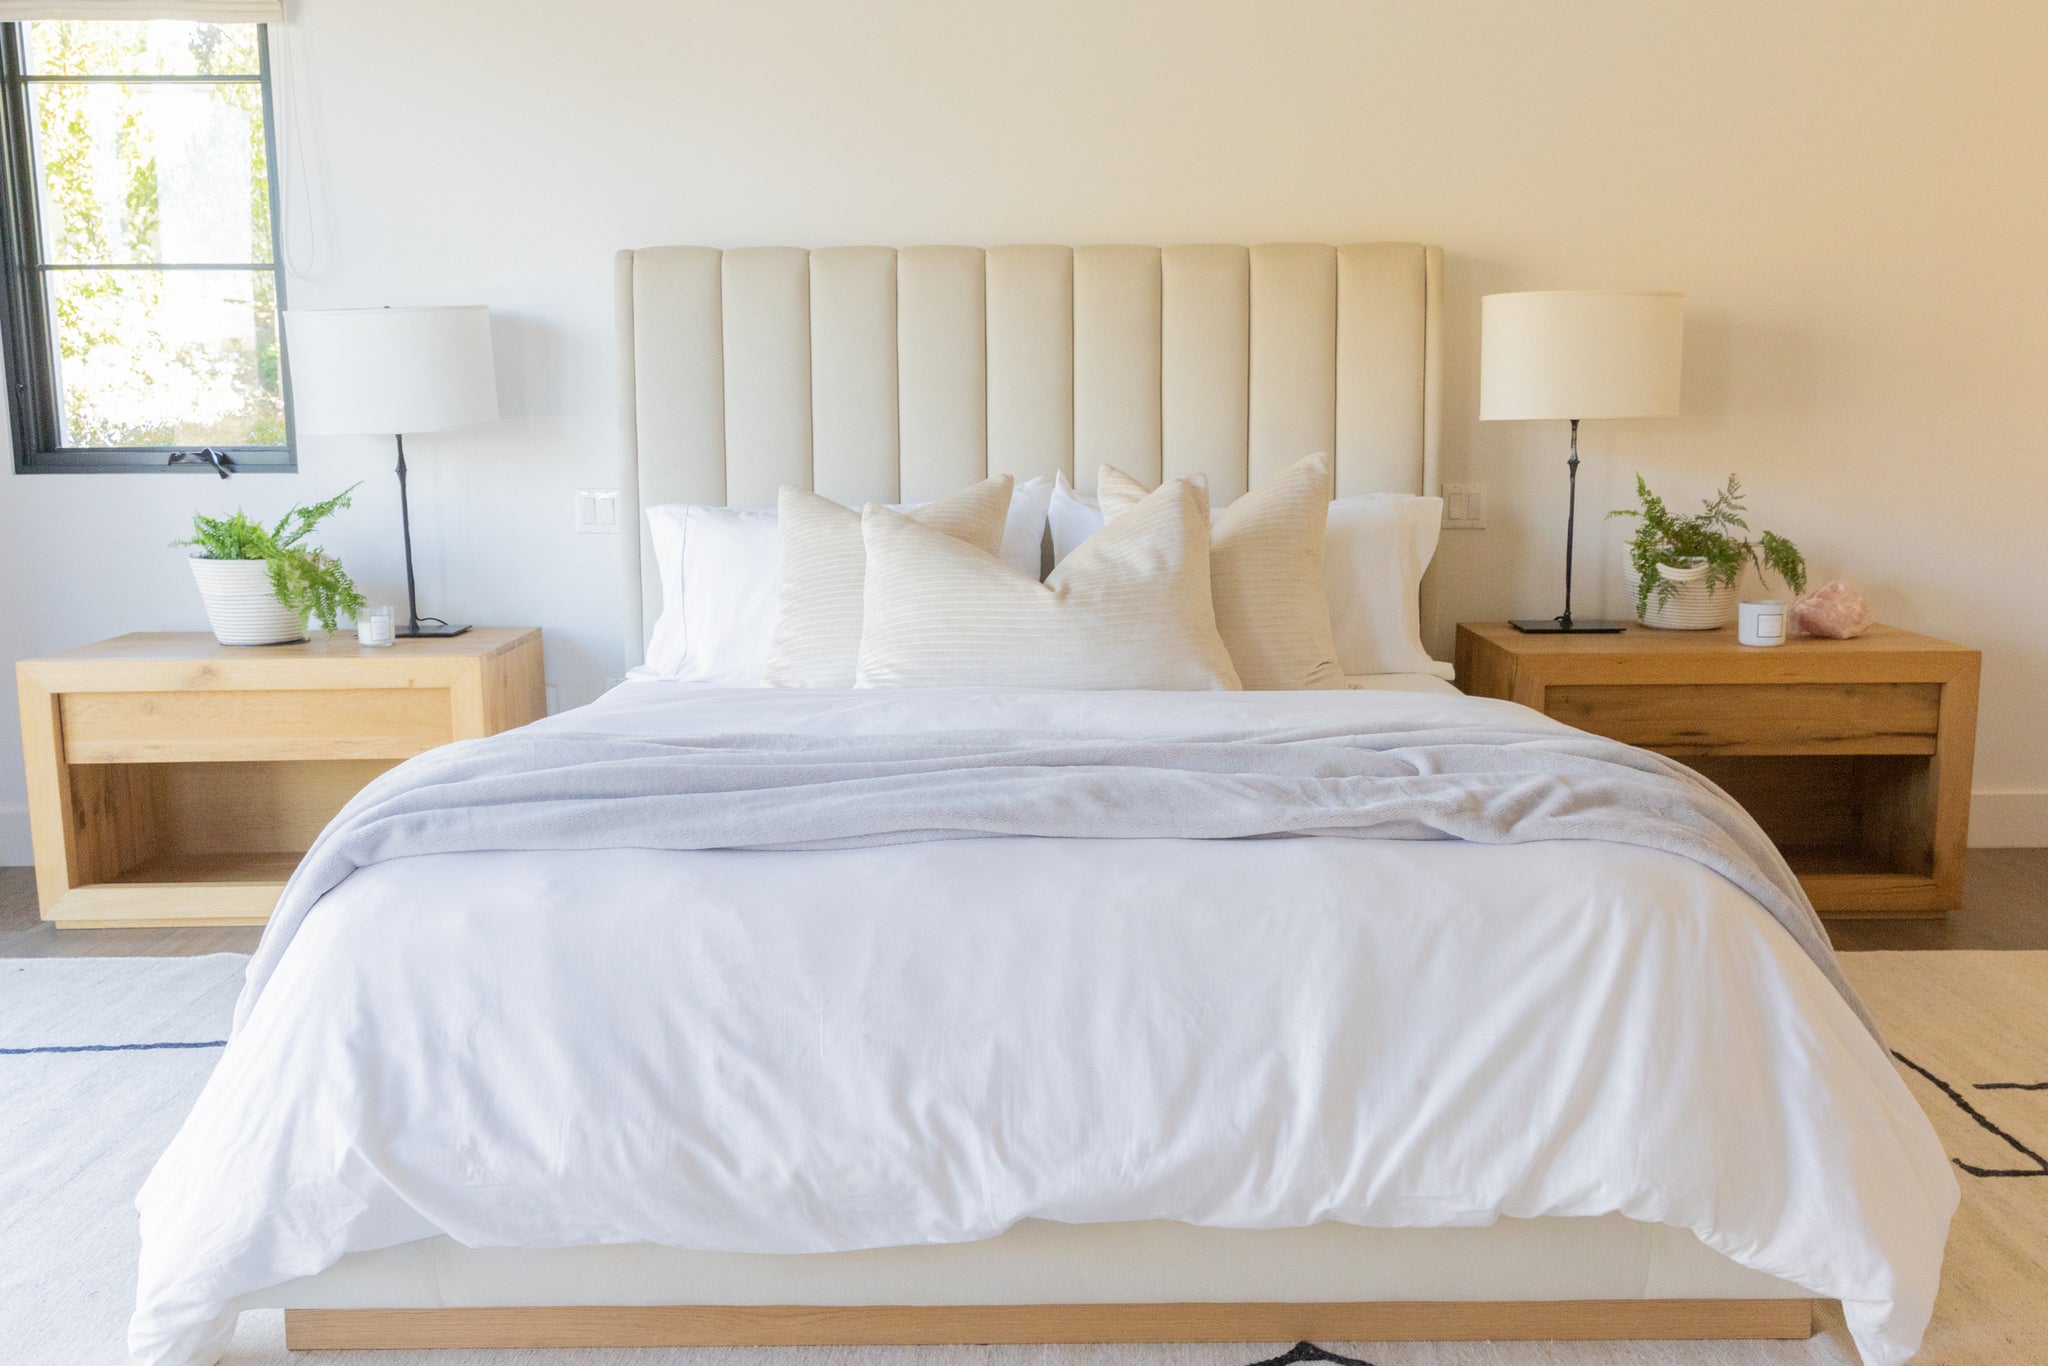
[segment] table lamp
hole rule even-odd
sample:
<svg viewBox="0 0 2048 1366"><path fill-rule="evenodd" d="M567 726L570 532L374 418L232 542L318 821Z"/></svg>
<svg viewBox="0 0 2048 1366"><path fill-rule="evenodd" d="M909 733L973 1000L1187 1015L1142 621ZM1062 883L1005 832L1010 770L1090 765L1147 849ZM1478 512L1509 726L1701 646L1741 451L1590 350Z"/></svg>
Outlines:
<svg viewBox="0 0 2048 1366"><path fill-rule="evenodd" d="M1556 618L1512 621L1518 631L1538 633L1615 633L1627 628L1624 621L1573 619L1571 605L1578 429L1581 419L1630 418L1675 415L1679 410L1684 295L1677 293L1637 293L1602 291L1536 291L1483 296L1480 420L1563 419L1570 422L1569 488L1564 611Z"/></svg>
<svg viewBox="0 0 2048 1366"><path fill-rule="evenodd" d="M498 406L488 308L480 305L303 311L290 309L284 314L296 430L303 435L392 435L396 440L409 617L395 632L400 637L449 637L470 628L418 614L411 543L404 434L448 429L496 419Z"/></svg>

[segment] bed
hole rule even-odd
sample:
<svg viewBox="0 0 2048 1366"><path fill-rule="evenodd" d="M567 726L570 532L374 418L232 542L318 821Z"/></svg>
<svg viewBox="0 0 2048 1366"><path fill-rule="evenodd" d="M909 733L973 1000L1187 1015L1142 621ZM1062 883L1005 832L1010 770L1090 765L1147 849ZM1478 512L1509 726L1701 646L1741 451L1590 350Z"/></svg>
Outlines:
<svg viewBox="0 0 2048 1366"><path fill-rule="evenodd" d="M131 1349L151 1366L211 1361L243 1309L284 1307L293 1347L1806 1336L1814 1297L1839 1298L1868 1363L1907 1360L1930 1314L1955 1184L1930 1128L1818 951L1726 872L1624 838L1182 838L1166 812L1110 797L1137 837L1051 837L984 825L824 847L701 839L689 849L593 827L571 840L479 834L404 856L361 857L270 925L221 1066L140 1198L145 1243ZM1433 248L1370 246L660 249L623 253L618 272L625 503L764 504L789 483L848 502L931 500L988 473L1086 475L1111 456L1145 479L1203 472L1221 503L1304 450L1331 451L1337 493L1416 493L1436 486L1441 286ZM1299 736L1505 736L1569 751L1569 728L1416 673L1304 693L831 692L634 681L511 742L523 755L644 756L650 746L943 746L963 734L1168 748L1221 740L1247 753ZM627 662L637 664L661 605L647 545L625 536Z"/></svg>

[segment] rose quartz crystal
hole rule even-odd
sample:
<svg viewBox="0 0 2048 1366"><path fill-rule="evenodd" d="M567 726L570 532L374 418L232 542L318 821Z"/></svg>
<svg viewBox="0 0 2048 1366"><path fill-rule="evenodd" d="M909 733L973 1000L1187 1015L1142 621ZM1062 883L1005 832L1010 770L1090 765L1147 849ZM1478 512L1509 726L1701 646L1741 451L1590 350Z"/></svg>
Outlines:
<svg viewBox="0 0 2048 1366"><path fill-rule="evenodd" d="M1871 616L1867 602L1863 595L1843 580L1834 580L1810 593L1796 598L1789 613L1794 630L1807 635L1849 640L1861 635L1870 624Z"/></svg>

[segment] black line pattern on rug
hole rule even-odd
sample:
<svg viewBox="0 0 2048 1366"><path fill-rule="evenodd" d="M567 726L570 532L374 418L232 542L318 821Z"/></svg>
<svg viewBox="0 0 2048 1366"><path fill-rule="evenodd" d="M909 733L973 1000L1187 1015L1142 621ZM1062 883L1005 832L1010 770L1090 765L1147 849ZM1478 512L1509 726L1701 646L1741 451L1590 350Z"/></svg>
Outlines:
<svg viewBox="0 0 2048 1366"><path fill-rule="evenodd" d="M1986 1178L2021 1177L2048 1177L2048 1160L1997 1125L1975 1108L1956 1088L1894 1049L1892 1056L1937 1087L1966 1115L1982 1128L2004 1142L2014 1150L2035 1164L2034 1169L1995 1169L1978 1167L1958 1159L1952 1159L1959 1168L1974 1176Z"/></svg>
<svg viewBox="0 0 2048 1366"><path fill-rule="evenodd" d="M2048 1091L2048 1082L2020 1083L2016 1082L1974 1084L1973 1089L1982 1090L2043 1091Z"/></svg>
<svg viewBox="0 0 2048 1366"><path fill-rule="evenodd" d="M68 1045L57 1045L17 1048L0 1048L0 1055L13 1056L25 1055L195 1049L224 1047L227 1040L145 1043Z"/></svg>
<svg viewBox="0 0 2048 1366"><path fill-rule="evenodd" d="M1279 1356L1250 1364L1250 1366L1289 1366L1293 1363L1308 1362L1321 1362L1334 1363L1338 1366L1373 1366L1369 1362L1331 1352L1313 1343L1302 1341L1296 1343L1289 1351Z"/></svg>

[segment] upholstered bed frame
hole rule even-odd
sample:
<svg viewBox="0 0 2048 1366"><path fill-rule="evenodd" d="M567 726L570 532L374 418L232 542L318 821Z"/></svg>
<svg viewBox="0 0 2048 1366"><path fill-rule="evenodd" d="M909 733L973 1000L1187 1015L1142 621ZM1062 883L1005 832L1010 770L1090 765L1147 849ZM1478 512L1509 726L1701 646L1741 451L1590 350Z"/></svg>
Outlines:
<svg viewBox="0 0 2048 1366"><path fill-rule="evenodd" d="M1336 493L1436 491L1440 402L1441 251L1416 244L1280 245L746 248L665 247L620 253L616 270L622 518L640 525L624 542L627 664L637 664L661 603L640 508L674 502L772 507L780 484L798 484L849 504L932 500L994 473L1027 478L1063 471L1086 493L1105 461L1145 480L1202 471L1219 506L1271 472L1317 450L1331 453Z"/></svg>
<svg viewBox="0 0 2048 1366"><path fill-rule="evenodd" d="M1439 427L1440 252L1424 245L1260 246L661 248L620 253L617 272L622 514L642 529L624 536L627 662L637 664L661 601L639 509L667 501L771 506L781 483L797 483L850 503L933 499L990 473L1069 474L1085 492L1105 460L1147 478L1202 470L1219 504L1302 454L1332 452L1337 493L1434 491ZM1505 1220L1490 1228L1217 1230L1161 1222L1079 1226L1028 1222L983 1243L795 1256L717 1254L658 1248L467 1249L443 1238L348 1257L332 1269L246 1298L243 1308L285 1306L292 1347L1442 1339L1801 1337L1811 1332L1807 1291L1729 1262L1688 1232L1610 1218Z"/></svg>

